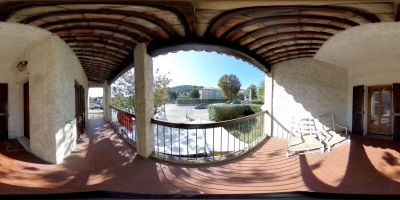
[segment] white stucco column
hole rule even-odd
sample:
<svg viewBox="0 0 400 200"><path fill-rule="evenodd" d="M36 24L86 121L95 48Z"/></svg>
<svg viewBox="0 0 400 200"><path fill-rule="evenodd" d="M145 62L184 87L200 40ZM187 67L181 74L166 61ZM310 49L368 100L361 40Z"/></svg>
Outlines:
<svg viewBox="0 0 400 200"><path fill-rule="evenodd" d="M106 121L111 121L111 111L110 107L111 103L111 87L108 83L108 81L105 81L103 84L103 111L104 117Z"/></svg>
<svg viewBox="0 0 400 200"><path fill-rule="evenodd" d="M154 131L153 126L151 123L151 119L154 114L154 104L153 81L153 72L152 59L147 53L147 44L141 43L135 47L134 52L135 81L135 101L136 127L136 131L137 153L141 156L147 158L153 153L154 149Z"/></svg>
<svg viewBox="0 0 400 200"><path fill-rule="evenodd" d="M264 111L268 111L268 112L264 117L264 129L265 133L271 137L272 137L273 130L272 126L273 122L273 109L272 111L273 103L273 83L272 72L271 72L267 74L264 74L265 79L264 98L264 105L262 106L262 110Z"/></svg>

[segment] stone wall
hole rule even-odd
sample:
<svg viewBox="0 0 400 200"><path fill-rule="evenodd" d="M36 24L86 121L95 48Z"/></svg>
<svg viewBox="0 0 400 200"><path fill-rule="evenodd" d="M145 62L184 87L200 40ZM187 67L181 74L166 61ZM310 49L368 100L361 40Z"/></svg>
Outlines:
<svg viewBox="0 0 400 200"><path fill-rule="evenodd" d="M272 72L265 75L265 104L262 108L271 113L272 126L266 124L266 127L270 127L272 136L285 139L291 128L292 117L301 116L311 116L317 119L319 115L328 114L333 114L339 124L345 124L346 120L347 84L347 70L336 66L309 58L301 58L281 62L272 66Z"/></svg>

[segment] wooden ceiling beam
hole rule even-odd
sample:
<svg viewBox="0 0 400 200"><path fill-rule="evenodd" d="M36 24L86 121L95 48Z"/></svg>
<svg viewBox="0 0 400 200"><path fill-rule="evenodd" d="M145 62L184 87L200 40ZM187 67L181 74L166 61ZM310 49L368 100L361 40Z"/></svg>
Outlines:
<svg viewBox="0 0 400 200"><path fill-rule="evenodd" d="M107 71L111 73L114 71L108 68L97 66L92 65L88 64L85 64L81 66L84 68L89 68L103 70Z"/></svg>
<svg viewBox="0 0 400 200"><path fill-rule="evenodd" d="M119 66L120 63L107 59L103 58L95 57L97 56L81 55L77 55L78 59L83 58L95 60L102 62L104 62L112 65Z"/></svg>
<svg viewBox="0 0 400 200"><path fill-rule="evenodd" d="M272 54L271 56L283 57L281 56L284 54L289 54L293 52L302 52L313 51L317 51L320 49L318 48L300 48L292 50L288 50L281 52Z"/></svg>
<svg viewBox="0 0 400 200"><path fill-rule="evenodd" d="M83 46L87 46L85 45L87 44L91 44L90 46L93 46L93 44L97 44L107 46L113 47L117 49L126 51L127 52L133 52L134 47L132 47L132 49L126 47L118 44L103 41L93 40L71 40L67 41L64 41L68 44L74 43L77 44L83 44ZM104 48L106 48L105 46ZM87 45L88 46L90 45Z"/></svg>
<svg viewBox="0 0 400 200"><path fill-rule="evenodd" d="M112 55L113 54L120 55L117 57L125 58L131 56L129 53L130 52L125 53L118 51L106 48L100 47L88 46L72 45L73 46L69 46L73 49L74 52L85 51L92 52L90 51L96 52L100 52L107 53Z"/></svg>
<svg viewBox="0 0 400 200"><path fill-rule="evenodd" d="M296 43L298 44L285 45L278 47L267 50L269 51L264 52L258 56L262 57L260 58L263 58L267 56L269 56L268 53L277 51L277 50L290 48L293 47L310 48L316 48L321 46L321 44L319 43Z"/></svg>
<svg viewBox="0 0 400 200"><path fill-rule="evenodd" d="M345 28L329 24L309 23L285 23L283 24L279 24L266 26L262 28L251 31L240 37L239 37L233 41L235 42L239 42L244 39L251 36L267 30L283 28L294 27L299 27L301 28L305 26L312 27L320 28L337 30L340 31L345 30Z"/></svg>
<svg viewBox="0 0 400 200"><path fill-rule="evenodd" d="M283 57L278 58L270 60L266 60L267 62L272 63L276 61L278 61L278 62L282 60L282 59L286 60L289 59L289 56L299 56L306 55L305 57L312 57L307 55L310 55L314 56L315 54L315 52L308 52L306 53L302 53L294 54Z"/></svg>
<svg viewBox="0 0 400 200"><path fill-rule="evenodd" d="M110 52L105 52L90 50L73 50L75 54L79 54L80 53L89 55L90 54L106 55L107 56L112 57L112 58L121 60L121 61L127 58L126 56L121 57L117 56L114 54L108 53Z"/></svg>
<svg viewBox="0 0 400 200"><path fill-rule="evenodd" d="M25 19L21 21L21 23L28 24L40 19L48 17L52 17L60 15L84 14L102 14L111 15L111 14L115 15L128 16L140 18L150 22L160 27L169 35L174 36L178 36L177 32L167 23L163 20L155 16L144 13L133 11L116 10L104 9L97 10L85 9L79 9L81 10L76 10L60 11L50 12L32 16Z"/></svg>
<svg viewBox="0 0 400 200"><path fill-rule="evenodd" d="M114 33L114 34L117 33L124 35L137 41L139 42L137 43L146 42L151 42L135 33L125 30L121 30L121 29L104 26L72 26L70 27L57 28L49 30L51 32L55 33L57 32L68 31L71 33L70 31L79 30L95 30L106 31Z"/></svg>
<svg viewBox="0 0 400 200"><path fill-rule="evenodd" d="M91 54L80 53L76 53L76 55L77 57L82 56L96 57L97 58L105 59L118 63L122 63L123 61L119 59L120 60L116 60L113 58L105 57L105 55L103 54L93 54L89 55Z"/></svg>
<svg viewBox="0 0 400 200"><path fill-rule="evenodd" d="M396 4L398 5L395 4L395 20L396 22L400 21L400 3Z"/></svg>
<svg viewBox="0 0 400 200"><path fill-rule="evenodd" d="M69 40L77 39L78 40L77 38L82 37L86 37L97 38L100 40L112 40L123 43L127 44L127 46L131 46L134 47L138 44L133 42L132 41L121 38L116 37L107 35L89 34L70 34L72 35L67 35L61 36L59 37L66 41Z"/></svg>
<svg viewBox="0 0 400 200"><path fill-rule="evenodd" d="M308 35L312 34L315 36L332 36L335 34L325 32L311 31L293 31L289 32L281 32L276 34L264 36L263 37L255 38L255 40L246 44L243 44L243 46L245 46L248 48L255 44L256 43L273 38L284 37L284 36L302 34L308 34Z"/></svg>
<svg viewBox="0 0 400 200"><path fill-rule="evenodd" d="M298 18L299 20L302 19L316 19L332 21L339 22L348 25L352 26L356 26L360 24L353 21L346 19L336 17L317 15L279 15L277 16L271 16L267 17L257 18L240 23L237 24L229 29L223 34L222 34L221 38L226 38L230 37L233 33L242 29L248 26L258 23L267 22L273 20L277 20L294 19Z"/></svg>
<svg viewBox="0 0 400 200"><path fill-rule="evenodd" d="M103 63L94 63L89 61L83 60L81 60L81 64L84 65L89 65L96 66L104 68L106 68L112 71L118 68L117 66L116 68L116 66Z"/></svg>
<svg viewBox="0 0 400 200"><path fill-rule="evenodd" d="M48 29L46 28L57 25L71 24L84 22L91 23L89 22L94 22L110 24L115 24L121 26L125 26L130 28L135 29L143 33L147 34L147 35L155 40L160 40L161 38L160 36L151 31L147 28L143 26L119 20L103 19L88 19L85 18L81 19L74 19L62 20L51 22L45 23L39 26L39 27Z"/></svg>
<svg viewBox="0 0 400 200"><path fill-rule="evenodd" d="M85 57L79 57L78 59L81 61L83 61L95 64L103 64L106 62L102 62L98 60L92 59ZM114 66L113 69L118 69L118 65L107 63L108 64Z"/></svg>
<svg viewBox="0 0 400 200"><path fill-rule="evenodd" d="M259 49L266 48L269 46L281 43L287 42L291 42L295 41L294 42L307 40L318 41L325 41L328 39L324 38L310 37L307 37L303 38L292 38L279 40L272 42L261 45L261 46L251 50L255 52L258 51Z"/></svg>
<svg viewBox="0 0 400 200"><path fill-rule="evenodd" d="M222 26L222 24L238 15L245 15L249 13L264 12L272 11L275 12L280 9L291 9L295 10L297 9L315 11L321 11L329 13L333 13L350 12L361 17L362 17L372 23L380 22L380 19L375 15L366 11L360 9L347 7L335 6L305 6L299 5L297 6L264 6L247 8L243 8L235 9L224 12L220 14L211 21L204 35L206 36L210 36L214 35L218 28Z"/></svg>

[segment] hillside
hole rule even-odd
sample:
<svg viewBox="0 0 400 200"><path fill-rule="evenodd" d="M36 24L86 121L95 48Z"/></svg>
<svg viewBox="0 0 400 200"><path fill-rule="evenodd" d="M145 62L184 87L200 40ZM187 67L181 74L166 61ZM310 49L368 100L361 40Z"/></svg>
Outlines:
<svg viewBox="0 0 400 200"><path fill-rule="evenodd" d="M203 86L189 85L182 85L178 86L175 86L170 88L177 92L181 94L184 93L189 93L190 91L190 90L198 88L197 89L203 88Z"/></svg>

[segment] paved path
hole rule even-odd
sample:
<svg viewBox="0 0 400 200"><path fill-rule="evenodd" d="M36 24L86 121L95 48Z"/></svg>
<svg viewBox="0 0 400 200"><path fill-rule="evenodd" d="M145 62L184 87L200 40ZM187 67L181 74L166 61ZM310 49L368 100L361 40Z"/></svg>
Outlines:
<svg viewBox="0 0 400 200"><path fill-rule="evenodd" d="M26 151L7 152L3 141L0 145L0 193L8 194L56 193L101 190L127 192L152 193L162 194L169 193L194 193L219 194L260 193L295 191L309 191L343 193L387 194L400 194L400 142L387 141L368 138L352 135L351 145L347 143L335 149L331 152L317 153L286 158L285 153L287 141L276 139L269 139L253 152L235 160L218 164L198 166L188 166L161 162L151 159L144 159L136 155L136 151L114 133L109 124L104 121L101 114L91 114L85 134L71 155L66 158L63 163L56 165L47 164Z"/></svg>

